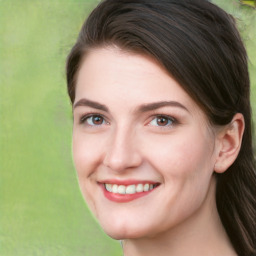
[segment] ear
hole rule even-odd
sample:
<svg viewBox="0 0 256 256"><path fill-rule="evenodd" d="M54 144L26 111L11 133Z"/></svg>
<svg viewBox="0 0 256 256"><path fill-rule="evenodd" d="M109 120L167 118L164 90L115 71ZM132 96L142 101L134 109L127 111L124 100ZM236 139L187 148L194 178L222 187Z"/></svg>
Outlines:
<svg viewBox="0 0 256 256"><path fill-rule="evenodd" d="M217 149L217 156L214 168L215 172L220 173L222 173L226 171L233 163L236 159L239 153L241 146L244 129L245 124L244 123L244 118L242 114L240 113L236 113L238 114L235 114L231 122L226 126L219 131L217 135L217 140L218 146L216 147Z"/></svg>

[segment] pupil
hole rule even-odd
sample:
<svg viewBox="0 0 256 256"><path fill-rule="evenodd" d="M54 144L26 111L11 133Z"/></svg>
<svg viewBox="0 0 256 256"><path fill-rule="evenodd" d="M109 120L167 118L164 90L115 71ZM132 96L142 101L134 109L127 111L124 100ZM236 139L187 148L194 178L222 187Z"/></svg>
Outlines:
<svg viewBox="0 0 256 256"><path fill-rule="evenodd" d="M102 124L103 121L101 117L97 116L96 115L93 119L93 122L96 124Z"/></svg>
<svg viewBox="0 0 256 256"><path fill-rule="evenodd" d="M161 126L167 125L168 121L166 118L162 117L158 118L158 124Z"/></svg>

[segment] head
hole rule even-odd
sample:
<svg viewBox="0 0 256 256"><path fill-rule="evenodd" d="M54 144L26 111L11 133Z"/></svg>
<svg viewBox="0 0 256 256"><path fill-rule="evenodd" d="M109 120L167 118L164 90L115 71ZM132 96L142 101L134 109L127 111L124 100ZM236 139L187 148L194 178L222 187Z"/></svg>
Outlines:
<svg viewBox="0 0 256 256"><path fill-rule="evenodd" d="M102 2L91 14L83 26L76 43L72 49L67 61L67 74L68 92L72 103L75 103L77 82L84 62L92 56L94 52L109 49L119 49L114 54L124 54L132 56L140 56L158 66L161 71L168 74L173 80L189 97L201 111L207 121L205 125L213 132L230 125L239 114L243 123L243 139L238 151L233 160L228 162L222 161L213 164L213 170L216 177L216 199L219 215L234 247L239 254L251 255L255 250L255 192L254 187L256 182L252 146L250 98L249 81L246 52L232 17L219 8L205 0L157 0L108 0Z"/></svg>

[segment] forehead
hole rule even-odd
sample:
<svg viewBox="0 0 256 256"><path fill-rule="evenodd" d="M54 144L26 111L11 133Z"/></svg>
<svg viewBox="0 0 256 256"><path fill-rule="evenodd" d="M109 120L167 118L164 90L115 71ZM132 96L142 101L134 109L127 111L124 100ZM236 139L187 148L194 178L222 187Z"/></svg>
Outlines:
<svg viewBox="0 0 256 256"><path fill-rule="evenodd" d="M170 75L167 71L158 64L154 59L147 56L123 51L118 48L101 48L92 50L88 53L83 61L78 74L76 87L75 102L82 98L86 98L91 100L98 101L107 105L114 103L121 106L135 106L139 104L143 104L160 101L177 101L193 111L201 112L201 110L194 101Z"/></svg>
<svg viewBox="0 0 256 256"><path fill-rule="evenodd" d="M114 80L120 79L120 74L125 75L123 78L123 82L125 83L125 79L139 79L138 82L141 82L149 77L153 78L157 78L161 80L165 77L170 77L170 75L160 66L156 60L149 56L125 51L113 46L113 47L102 48L98 48L90 50L86 55L83 61L80 69L78 73L78 77L77 81L79 86L80 81L85 80L90 80L89 78L95 77L96 72L100 72L101 76L96 77L98 81L107 79L108 82L114 82ZM92 80L95 82L95 79Z"/></svg>

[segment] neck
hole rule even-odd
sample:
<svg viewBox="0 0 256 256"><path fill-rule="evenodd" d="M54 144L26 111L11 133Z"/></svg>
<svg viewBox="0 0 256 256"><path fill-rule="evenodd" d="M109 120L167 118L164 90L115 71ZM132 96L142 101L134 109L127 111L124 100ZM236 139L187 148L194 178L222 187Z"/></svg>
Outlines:
<svg viewBox="0 0 256 256"><path fill-rule="evenodd" d="M182 256L205 255L210 256L214 255L233 256L236 254L231 244L218 215L215 198L215 190L216 184L215 180L213 178L206 198L202 205L196 213L195 213L182 223L163 233L159 234L154 237L150 237L135 239L127 239L123 241L124 256L138 256L145 255L149 256L153 255L164 256L168 255L177 256Z"/></svg>

